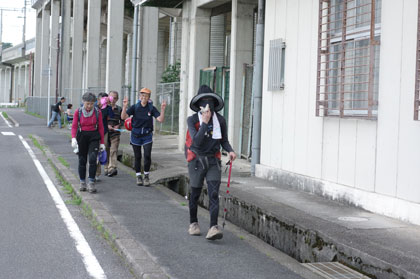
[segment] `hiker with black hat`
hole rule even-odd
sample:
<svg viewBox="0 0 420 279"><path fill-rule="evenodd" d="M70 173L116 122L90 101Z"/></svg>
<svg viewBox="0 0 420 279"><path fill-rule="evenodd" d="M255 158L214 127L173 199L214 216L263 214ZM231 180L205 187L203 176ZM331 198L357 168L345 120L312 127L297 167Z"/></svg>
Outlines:
<svg viewBox="0 0 420 279"><path fill-rule="evenodd" d="M209 200L210 226L206 238L210 240L222 239L223 233L218 224L219 202L219 191L221 180L221 156L220 147L228 152L229 160L233 161L237 158L228 140L226 121L224 117L217 112L223 108L224 104L222 98L216 94L206 84L199 87L198 94L190 101L190 108L197 113L187 118L188 129L186 143L185 153L188 163L188 168L191 191L189 203L190 221L190 225L188 231L190 235L201 235L198 223L197 212L198 200L200 196L204 180L206 178Z"/></svg>
<svg viewBox="0 0 420 279"><path fill-rule="evenodd" d="M130 142L133 148L135 160L136 182L137 186L150 186L150 181L149 174L151 163L151 155L153 139L153 116L158 121L162 123L164 120L164 114L166 106L166 102L164 100L161 105L161 111L160 113L150 100L151 90L147 88L142 88L139 93L139 101L127 109L128 103L128 97L126 96L123 101L123 106L121 114L121 118L124 120L132 116L131 124L132 126ZM142 146L144 153L144 179L142 176L141 170Z"/></svg>

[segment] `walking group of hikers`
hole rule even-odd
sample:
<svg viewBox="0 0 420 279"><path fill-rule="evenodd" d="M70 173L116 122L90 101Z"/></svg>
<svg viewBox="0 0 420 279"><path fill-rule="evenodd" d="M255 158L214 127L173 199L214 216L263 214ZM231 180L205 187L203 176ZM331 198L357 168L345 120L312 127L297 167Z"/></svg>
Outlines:
<svg viewBox="0 0 420 279"><path fill-rule="evenodd" d="M105 165L105 175L112 177L117 175L117 154L123 121L131 122L130 144L132 145L135 159L136 182L137 186L150 186L150 180L149 174L151 163L151 155L153 140L153 117L160 122L164 121L166 102L162 101L160 113L150 100L151 91L147 88L142 88L139 93L137 103L128 107L128 97L124 98L122 108L117 105L118 97L118 92L112 91L108 94L100 93L97 98L93 93L85 93L82 98L83 105L74 112L71 131L72 141L71 146L78 150L79 165L80 191L97 192L95 185L101 172L101 166L98 162L98 158L104 150L109 155ZM188 128L185 147L185 153L188 163L188 170L190 181L190 197L189 201L190 223L188 231L190 235L201 235L197 217L198 203L205 178L207 185L209 200L210 226L206 238L210 240L220 239L224 236L218 224L219 202L219 191L221 180L221 147L227 152L230 162L237 158L228 140L226 122L223 116L218 113L224 106L223 100L206 85L199 87L198 94L190 101L190 108L196 113L187 118ZM144 174L141 171L142 146L144 161ZM87 162L89 162L88 178L86 180Z"/></svg>

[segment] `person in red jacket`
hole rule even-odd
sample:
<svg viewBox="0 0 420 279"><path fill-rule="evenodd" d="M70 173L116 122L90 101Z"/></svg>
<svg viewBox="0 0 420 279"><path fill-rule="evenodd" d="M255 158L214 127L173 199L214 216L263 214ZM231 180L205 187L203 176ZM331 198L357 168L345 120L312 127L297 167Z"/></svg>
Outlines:
<svg viewBox="0 0 420 279"><path fill-rule="evenodd" d="M75 111L73 120L71 133L72 137L72 147L78 149L79 164L78 169L80 181L80 191L85 191L87 190L91 193L95 193L96 189L94 184L95 180L97 156L99 151L105 150L104 139L104 129L101 111L94 106L97 97L92 93L88 92L82 96L83 106ZM86 185L86 165L88 156L89 154L89 174L88 176L89 180Z"/></svg>

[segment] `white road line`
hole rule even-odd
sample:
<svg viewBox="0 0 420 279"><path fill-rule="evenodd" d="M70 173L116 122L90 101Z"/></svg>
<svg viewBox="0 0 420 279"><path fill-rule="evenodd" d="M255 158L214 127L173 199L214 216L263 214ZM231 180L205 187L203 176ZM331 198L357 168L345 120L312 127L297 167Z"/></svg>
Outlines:
<svg viewBox="0 0 420 279"><path fill-rule="evenodd" d="M270 190L277 189L275 187L265 186L256 186L255 189L265 189Z"/></svg>
<svg viewBox="0 0 420 279"><path fill-rule="evenodd" d="M107 277L106 276L103 270L82 233L81 232L77 224L72 217L69 211L57 190L53 183L47 174L45 170L24 138L20 134L19 137L32 159L40 174L43 179L46 186L69 232L75 243L77 251L81 254L83 262L87 271L92 278L99 278L103 279Z"/></svg>
<svg viewBox="0 0 420 279"><path fill-rule="evenodd" d="M8 136L14 136L16 135L12 132L1 132L3 135Z"/></svg>
<svg viewBox="0 0 420 279"><path fill-rule="evenodd" d="M12 127L9 123L5 118L6 117L4 117L2 112L0 112L0 114L3 119L9 127L9 128L13 128Z"/></svg>

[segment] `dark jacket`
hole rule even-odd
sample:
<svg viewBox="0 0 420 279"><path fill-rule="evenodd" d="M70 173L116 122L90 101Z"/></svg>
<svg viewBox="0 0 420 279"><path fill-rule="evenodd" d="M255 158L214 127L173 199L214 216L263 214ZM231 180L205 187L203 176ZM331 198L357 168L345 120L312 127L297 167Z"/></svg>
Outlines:
<svg viewBox="0 0 420 279"><path fill-rule="evenodd" d="M211 119L208 124L203 122L199 127L198 131L196 130L195 125L198 121L199 123L198 112L187 118L188 129L192 140L192 144L190 148L193 152L200 156L212 156L219 151L221 146L226 152L234 152L228 140L226 122L223 116L218 113L214 113ZM218 117L220 125L222 137L221 139L212 139L213 127L213 117Z"/></svg>

